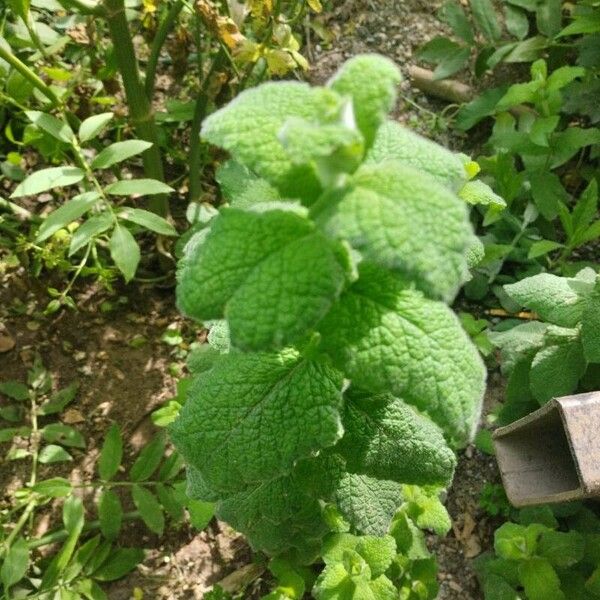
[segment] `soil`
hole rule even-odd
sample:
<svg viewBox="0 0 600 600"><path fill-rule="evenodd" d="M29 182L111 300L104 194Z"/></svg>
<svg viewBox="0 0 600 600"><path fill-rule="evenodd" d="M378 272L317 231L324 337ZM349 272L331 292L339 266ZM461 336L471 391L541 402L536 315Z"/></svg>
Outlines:
<svg viewBox="0 0 600 600"><path fill-rule="evenodd" d="M37 352L61 389L77 378L81 389L66 413L69 420L86 438L86 450L73 452L75 461L58 466L41 466L40 478L60 475L83 481L90 480L104 434L111 423L118 422L127 439L127 463L154 433L150 412L174 395L176 379L172 374L183 366L179 351L196 338L195 332L177 313L173 300L173 289L134 285L120 290L120 302L111 297L115 310L102 312L107 293L85 284L75 298L79 309L46 318L38 316L48 300L43 283L28 277L23 269L0 276L0 341L0 380L23 380ZM122 533L124 543L148 548L146 560L133 574L107 588L110 600L128 600L138 587L147 599L200 599L211 586L228 576L260 582L261 566L252 563L253 556L245 541L225 524L213 521L201 534L184 525L178 529L167 528L167 534L159 540L142 525L134 522ZM305 47L312 65L308 78L317 84L326 80L347 58L362 52L380 52L395 60L401 68L410 64L414 49L440 32L441 27L434 15L436 4L418 0L348 0L319 20L334 36L327 42L317 39L313 31ZM495 523L491 522L477 505L484 483L499 481L494 459L469 446L460 456L455 480L446 501L454 523L453 529L445 539L431 538L431 546L439 561L440 600L478 600L482 598L472 566L472 558L490 548ZM431 113L442 107L412 88L408 79L402 85L400 106L396 117L445 144L460 149L464 142L440 128L432 129ZM29 468L25 461L13 461L0 468L1 505L23 484ZM167 327L181 329L184 340L180 348L168 345L161 339ZM493 374L486 399L486 411L502 396L502 386ZM36 522L36 532L41 536L50 528L56 516L51 509ZM258 590L250 586L243 597L259 598ZM4 456L9 446L1 444L0 450Z"/></svg>

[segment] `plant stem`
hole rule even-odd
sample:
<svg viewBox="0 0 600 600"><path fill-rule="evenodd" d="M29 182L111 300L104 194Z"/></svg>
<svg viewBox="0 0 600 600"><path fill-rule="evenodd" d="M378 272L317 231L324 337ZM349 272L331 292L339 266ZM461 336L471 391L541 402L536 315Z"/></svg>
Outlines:
<svg viewBox="0 0 600 600"><path fill-rule="evenodd" d="M85 2L81 0L58 0L59 4L64 8L68 10L75 8L82 14L89 15L99 15L99 16L103 14L103 9L101 5L90 5Z"/></svg>
<svg viewBox="0 0 600 600"><path fill-rule="evenodd" d="M158 132L152 107L141 80L134 48L125 13L124 0L104 0L104 7L110 35L114 48L115 56L122 78L128 105L130 119L139 137L154 144L143 153L144 169L146 176L164 182L164 174L161 154L158 143ZM161 216L167 216L169 207L166 194L153 196L148 203L148 208Z"/></svg>
<svg viewBox="0 0 600 600"><path fill-rule="evenodd" d="M201 164L201 155L202 146L200 140L200 130L205 117L208 104L208 94L207 89L213 74L221 65L225 57L225 53L221 50L213 61L208 73L202 82L200 93L196 101L190 136L190 152L188 164L189 178L189 202L198 202L201 196L201 177L202 173Z"/></svg>
<svg viewBox="0 0 600 600"><path fill-rule="evenodd" d="M69 533L63 528L51 532L40 538L28 541L28 545L29 549L39 548L39 547L62 541L68 537ZM82 531L88 531L100 528L100 520L96 520L85 523ZM132 520L140 517L140 514L138 510L129 512L123 514L123 520Z"/></svg>
<svg viewBox="0 0 600 600"><path fill-rule="evenodd" d="M154 91L156 71L161 51L168 34L184 5L183 0L176 0L162 20L160 24L153 42L150 54L146 68L145 79L145 91L149 101L151 101Z"/></svg>
<svg viewBox="0 0 600 600"><path fill-rule="evenodd" d="M58 106L61 102L52 89L48 86L23 62L0 44L0 58L6 61L22 75L26 79L49 99L54 106Z"/></svg>

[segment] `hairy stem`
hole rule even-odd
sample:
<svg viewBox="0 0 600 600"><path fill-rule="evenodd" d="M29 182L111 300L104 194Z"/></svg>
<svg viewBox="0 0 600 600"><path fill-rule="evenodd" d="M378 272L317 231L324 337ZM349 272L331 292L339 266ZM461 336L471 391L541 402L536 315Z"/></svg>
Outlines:
<svg viewBox="0 0 600 600"><path fill-rule="evenodd" d="M104 0L105 16L107 20L111 39L113 43L117 64L122 77L129 111L129 116L138 136L142 139L151 142L152 146L142 154L145 175L150 178L164 181L164 174L161 154L158 143L158 132L151 104L146 94L141 80L134 48L125 13L124 0ZM164 216L168 214L168 203L166 195L158 195L152 197L148 204L148 208L158 214Z"/></svg>
<svg viewBox="0 0 600 600"><path fill-rule="evenodd" d="M183 0L176 0L162 20L160 24L153 42L145 73L145 89L146 95L150 102L153 97L157 66L161 51L168 34L182 9L184 5Z"/></svg>

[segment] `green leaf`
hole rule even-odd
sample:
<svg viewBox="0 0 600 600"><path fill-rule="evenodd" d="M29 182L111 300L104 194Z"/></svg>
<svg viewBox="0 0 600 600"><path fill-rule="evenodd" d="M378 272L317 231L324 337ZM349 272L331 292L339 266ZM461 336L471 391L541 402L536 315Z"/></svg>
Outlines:
<svg viewBox="0 0 600 600"><path fill-rule="evenodd" d="M575 531L564 532L552 531L548 531L541 534L538 544L538 555L547 559L553 566L560 567L571 567L583 559L585 548L585 540L583 535Z"/></svg>
<svg viewBox="0 0 600 600"><path fill-rule="evenodd" d="M331 122L340 121L344 103L342 98L332 90L324 88L311 88L308 84L293 82L279 82L265 84L245 91L237 96L236 101L215 112L204 120L201 134L203 139L228 151L236 161L253 171L279 189L285 197L311 199L320 191L321 187L313 167L309 165L294 165L281 143L279 135L287 119L295 117L317 122L324 116Z"/></svg>
<svg viewBox="0 0 600 600"><path fill-rule="evenodd" d="M72 427L61 423L52 423L45 426L41 431L43 439L49 442L55 442L67 446L81 448L85 448L86 444L84 438L81 433Z"/></svg>
<svg viewBox="0 0 600 600"><path fill-rule="evenodd" d="M30 8L31 4L30 0L9 0L8 4L11 8L26 24L29 23L30 15Z"/></svg>
<svg viewBox="0 0 600 600"><path fill-rule="evenodd" d="M366 140L367 147L371 146L378 128L384 121L396 103L397 87L401 80L401 73L393 61L378 55L359 55L345 62L332 79L328 82L328 86L342 96L351 98L357 125Z"/></svg>
<svg viewBox="0 0 600 600"><path fill-rule="evenodd" d="M543 87L543 81L532 81L524 83L513 84L499 101L496 106L496 111L504 111L516 105L530 103L534 103L539 90Z"/></svg>
<svg viewBox="0 0 600 600"><path fill-rule="evenodd" d="M471 46L474 42L474 33L471 25L460 3L455 0L447 0L439 10L437 16L451 27L454 33L466 43Z"/></svg>
<svg viewBox="0 0 600 600"><path fill-rule="evenodd" d="M94 206L100 197L99 192L87 192L74 198L52 212L43 222L38 231L36 238L36 242L38 243L47 239L57 231L80 217Z"/></svg>
<svg viewBox="0 0 600 600"><path fill-rule="evenodd" d="M29 399L29 390L27 386L19 382L15 381L6 381L0 383L0 392L6 396L14 400L21 401Z"/></svg>
<svg viewBox="0 0 600 600"><path fill-rule="evenodd" d="M162 535L164 528L164 516L162 508L155 496L146 488L139 485L133 485L132 490L132 497L135 505L138 510L143 521L149 529L158 535Z"/></svg>
<svg viewBox="0 0 600 600"><path fill-rule="evenodd" d="M173 188L162 182L154 179L132 179L130 180L121 180L108 185L105 189L105 192L112 195L155 195L173 192Z"/></svg>
<svg viewBox="0 0 600 600"><path fill-rule="evenodd" d="M578 337L578 332L573 330L572 337L566 337L557 343L548 345L538 352L533 361L530 376L530 387L535 398L542 404L554 398L567 395L575 391L579 380L583 375L586 369L586 363L581 342Z"/></svg>
<svg viewBox="0 0 600 600"><path fill-rule="evenodd" d="M63 523L68 533L68 537L57 554L46 568L43 574L40 586L40 590L48 590L55 586L60 577L64 572L72 557L84 524L84 510L82 500L75 495L71 495L65 499L63 506Z"/></svg>
<svg viewBox="0 0 600 600"><path fill-rule="evenodd" d="M51 478L51 479L40 481L30 488L35 492L44 496L55 498L60 498L68 496L72 492L72 487L70 483L67 479L60 477Z"/></svg>
<svg viewBox="0 0 600 600"><path fill-rule="evenodd" d="M600 363L600 283L596 283L594 290L588 299L582 317L582 327L581 334L584 353L587 360L593 363Z"/></svg>
<svg viewBox="0 0 600 600"><path fill-rule="evenodd" d="M532 196L537 207L542 215L548 220L552 220L557 217L559 210L559 204L567 200L568 196L557 175L546 171L536 171L527 173L531 189Z"/></svg>
<svg viewBox="0 0 600 600"><path fill-rule="evenodd" d="M118 217L135 223L147 229L166 236L178 236L176 229L165 219L151 212L141 209L127 207L118 213Z"/></svg>
<svg viewBox="0 0 600 600"><path fill-rule="evenodd" d="M155 436L153 440L143 448L130 470L129 475L131 481L137 482L146 481L155 472L164 456L166 443L165 436L160 433Z"/></svg>
<svg viewBox="0 0 600 600"><path fill-rule="evenodd" d="M31 427L23 426L19 427L4 428L0 429L0 443L11 442L15 436L21 436L25 437L31 435Z"/></svg>
<svg viewBox="0 0 600 600"><path fill-rule="evenodd" d="M372 578L376 578L385 573L396 556L396 544L395 539L391 536L387 535L382 537L368 536L361 536L358 540L356 551L365 559L371 570L371 574Z"/></svg>
<svg viewBox="0 0 600 600"><path fill-rule="evenodd" d="M576 15L575 19L560 32L557 37L572 35L595 33L600 31L600 15L596 12L589 13L584 13L580 15Z"/></svg>
<svg viewBox="0 0 600 600"><path fill-rule="evenodd" d="M114 223L113 216L107 211L86 220L80 227L75 230L72 237L69 249L69 256L73 255L86 245L96 236L108 230Z"/></svg>
<svg viewBox="0 0 600 600"><path fill-rule="evenodd" d="M394 159L430 174L440 183L455 191L460 190L467 181L467 174L464 162L461 156L424 137L394 121L386 121L379 129L373 146L369 151L365 159L366 163L379 163Z"/></svg>
<svg viewBox="0 0 600 600"><path fill-rule="evenodd" d="M200 531L206 528L214 516L215 512L215 507L214 503L200 501L198 500L190 500L187 505L191 525Z"/></svg>
<svg viewBox="0 0 600 600"><path fill-rule="evenodd" d="M498 41L501 36L501 28L495 10L493 3L489 0L471 0L470 4L473 17L478 28L485 38L491 43Z"/></svg>
<svg viewBox="0 0 600 600"><path fill-rule="evenodd" d="M60 462L71 461L72 457L68 452L61 447L54 444L50 444L50 445L43 447L39 454L38 459L40 463L44 464L48 464Z"/></svg>
<svg viewBox="0 0 600 600"><path fill-rule="evenodd" d="M468 203L472 205L490 206L496 209L503 210L507 205L503 198L496 194L487 184L480 180L466 182L459 192L459 196Z"/></svg>
<svg viewBox="0 0 600 600"><path fill-rule="evenodd" d="M38 111L25 111L26 115L32 123L56 139L71 145L74 139L74 134L70 127L64 122L51 115Z"/></svg>
<svg viewBox="0 0 600 600"><path fill-rule="evenodd" d="M437 64L444 60L446 56L455 52L461 48L460 45L446 37L442 36L436 36L419 48L416 54L417 58L429 63Z"/></svg>
<svg viewBox="0 0 600 600"><path fill-rule="evenodd" d="M345 473L339 481L334 496L335 500L340 511L358 533L379 536L385 535L388 531L393 517L402 502L402 485L396 482L377 479L363 475Z"/></svg>
<svg viewBox="0 0 600 600"><path fill-rule="evenodd" d="M117 473L122 460L123 450L123 445L120 431L118 425L114 424L108 429L100 454L98 461L98 470L101 479L107 481L112 479Z"/></svg>
<svg viewBox="0 0 600 600"><path fill-rule="evenodd" d="M540 240L533 243L530 248L528 254L528 259L533 259L538 258L560 248L564 247L564 245L560 243L554 241L548 240Z"/></svg>
<svg viewBox="0 0 600 600"><path fill-rule="evenodd" d="M116 142L103 149L94 159L90 166L94 169L106 169L133 156L137 155L145 151L152 146L152 143L141 140L126 140L128 141Z"/></svg>
<svg viewBox="0 0 600 600"><path fill-rule="evenodd" d="M360 277L341 298L320 327L323 349L330 354L336 365L359 387L376 393L389 391L396 397L426 413L438 424L455 443L464 444L471 439L478 421L481 401L485 387L485 369L477 351L461 327L458 319L444 304L428 299L408 285L404 285L393 276L370 266L364 266L360 272Z"/></svg>
<svg viewBox="0 0 600 600"><path fill-rule="evenodd" d="M312 223L302 215L293 210L278 209L259 211L244 211L237 209L223 209L222 213L212 221L212 226L206 235L188 244L185 255L179 266L177 295L179 308L186 314L199 320L227 317L233 345L248 349L280 347L301 338L324 316L340 293L345 281L345 273L337 248L315 229Z"/></svg>
<svg viewBox="0 0 600 600"><path fill-rule="evenodd" d="M504 7L506 27L509 32L520 40L526 38L529 31L529 21L526 12L521 9L520 8L507 3Z"/></svg>
<svg viewBox="0 0 600 600"><path fill-rule="evenodd" d="M538 31L547 37L551 38L558 34L561 29L562 23L562 0L545 0L539 3L536 12L536 22Z"/></svg>
<svg viewBox="0 0 600 600"><path fill-rule="evenodd" d="M439 80L448 78L467 66L469 63L471 52L470 48L461 47L456 49L444 57L443 61L440 61L434 70L433 75L433 80Z"/></svg>
<svg viewBox="0 0 600 600"><path fill-rule="evenodd" d="M95 579L105 582L109 581L113 581L121 578L134 569L138 564L144 560L145 554L143 549L139 548L119 548L111 553L110 557L95 571L93 575Z"/></svg>
<svg viewBox="0 0 600 600"><path fill-rule="evenodd" d="M494 548L497 555L508 560L518 560L529 557L533 549L529 547L526 535L526 527L512 523L506 523L497 529L494 535Z"/></svg>
<svg viewBox="0 0 600 600"><path fill-rule="evenodd" d="M298 459L334 444L341 437L341 376L326 365L303 359L294 351L289 350L278 354L236 354L224 355L211 370L196 379L189 391L187 403L182 407L179 417L171 427L171 439L188 463L197 468L208 485L225 490L238 491L247 486L287 473Z"/></svg>
<svg viewBox="0 0 600 600"><path fill-rule="evenodd" d="M126 282L129 282L135 275L141 256L139 246L133 236L127 228L117 223L110 239L109 245L111 256L117 267L121 272Z"/></svg>
<svg viewBox="0 0 600 600"><path fill-rule="evenodd" d="M80 142L85 142L97 137L110 121L114 118L114 114L110 112L102 113L89 117L82 122L79 127L78 135Z"/></svg>
<svg viewBox="0 0 600 600"><path fill-rule="evenodd" d="M437 484L444 485L451 482L456 462L454 454L446 444L441 431L428 419L424 418L411 407L400 400L384 394L379 396L354 394L346 396L346 409L344 419L345 435L336 447L346 460L348 469L355 473L359 473L382 479L406 483L425 485Z"/></svg>
<svg viewBox="0 0 600 600"><path fill-rule="evenodd" d="M550 564L546 559L539 557L533 557L519 563L518 567L519 577L527 595L528 600L567 600L560 588L560 581L558 576Z"/></svg>
<svg viewBox="0 0 600 600"><path fill-rule="evenodd" d="M26 574L29 564L29 551L27 543L23 538L18 538L10 547L7 553L0 569L0 578L3 584L5 593L8 597L8 589L19 582Z"/></svg>
<svg viewBox="0 0 600 600"><path fill-rule="evenodd" d="M542 273L525 279L513 284L505 285L504 289L510 297L520 305L536 312L541 319L562 327L574 328L581 321L586 302L586 298L577 293L573 288L572 279L561 277L547 273Z"/></svg>
<svg viewBox="0 0 600 600"><path fill-rule="evenodd" d="M597 212L598 206L598 184L593 178L581 195L572 213L572 226L574 231L572 237L571 244L577 244L579 238L587 229L592 222Z"/></svg>
<svg viewBox="0 0 600 600"><path fill-rule="evenodd" d="M44 415L56 414L60 412L70 403L74 400L79 389L79 384L77 381L73 381L72 383L52 395L49 400L42 405L39 410L39 414Z"/></svg>
<svg viewBox="0 0 600 600"><path fill-rule="evenodd" d="M75 167L53 167L36 171L19 184L11 195L11 198L36 195L54 188L59 187L72 185L82 180L84 176L84 172L80 169Z"/></svg>
<svg viewBox="0 0 600 600"><path fill-rule="evenodd" d="M432 531L438 535L443 536L449 532L452 526L452 522L447 510L440 500L440 489L438 488L403 485L403 498L405 503L403 507L407 514L415 523L420 529Z"/></svg>
<svg viewBox="0 0 600 600"><path fill-rule="evenodd" d="M468 277L466 255L473 236L467 216L467 210L464 202L429 176L397 161L390 161L372 165L363 165L345 188L324 194L314 209L318 225L330 236L348 240L353 248L361 253L365 261L375 263L413 281L417 287L430 296L449 300L454 297L459 287ZM432 220L431 214L444 214L444 219Z"/></svg>

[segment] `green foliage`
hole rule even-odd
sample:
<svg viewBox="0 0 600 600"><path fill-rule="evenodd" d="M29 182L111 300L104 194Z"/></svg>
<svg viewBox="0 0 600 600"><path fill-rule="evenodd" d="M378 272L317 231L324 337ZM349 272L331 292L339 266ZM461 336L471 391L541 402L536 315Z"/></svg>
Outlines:
<svg viewBox="0 0 600 600"><path fill-rule="evenodd" d="M428 582L416 586L426 591L435 588L433 566L421 541L412 541L418 525L444 533L450 525L434 489L418 492L401 484L445 486L451 480L456 458L447 443L460 447L470 440L478 417L485 375L481 360L453 314L440 299L451 300L467 276L466 253L473 241L466 203L454 193L468 178L467 161L418 138L411 161L409 133L395 150L389 132L398 127L385 121L399 76L391 62L371 54L351 59L323 89L296 83L269 84L244 92L232 103L209 117L202 128L206 139L227 149L235 161L221 168L218 178L230 203L188 240L179 269L177 296L182 311L200 321L223 320L212 326L207 348L193 352L190 364L195 376L169 433L188 464L188 492L192 498L217 502L217 515L245 534L254 548L301 565L311 563L320 552L322 540L331 529L355 536L384 536L396 517L401 558L377 567L370 559L368 542L357 542L344 559L329 563L314 589L320 598L393 596L404 586L413 591L410 566L415 560ZM427 148L432 148L432 164L425 170ZM382 574L392 568L392 580ZM405 507L395 518L405 496Z"/></svg>
<svg viewBox="0 0 600 600"><path fill-rule="evenodd" d="M0 597L8 599L48 597L101 600L107 597L99 584L122 578L144 560L143 548L121 546L120 533L125 520L139 519L155 534L162 535L167 515L171 524L181 523L187 517L194 528L204 529L214 514L214 505L187 499L182 475L183 461L177 452L167 453L164 431L157 435L143 447L127 473L123 464L123 442L120 428L114 423L106 433L97 462L98 478L74 483L62 476L47 477L47 464L72 460L74 455L85 451L87 444L81 432L74 427L51 419L61 413L76 397L78 386L76 382L53 393L53 379L38 357L29 371L26 385L16 381L0 382L0 394L10 401L0 411L0 418L12 426L0 428L0 443L9 445L6 460L30 460L30 473L27 485L11 493L9 506L0 517ZM49 503L62 508L63 523L41 537L36 533L34 517L37 511L46 511ZM58 545L55 554L45 558L34 550L52 544ZM90 506L84 506L79 492L89 490ZM123 507L132 503L137 510L127 513ZM86 519L88 513L96 513L97 520Z"/></svg>
<svg viewBox="0 0 600 600"><path fill-rule="evenodd" d="M518 305L533 310L538 320L520 324L489 334L493 344L500 348L502 371L508 378L506 401L500 416L503 421L511 421L524 415L552 398L567 395L586 387L586 374L596 372L600 356L598 352L600 330L598 326L600 278L592 269L588 268L569 278L543 273L504 287L506 294ZM591 382L592 389L595 384L592 377Z"/></svg>
<svg viewBox="0 0 600 600"><path fill-rule="evenodd" d="M495 600L499 598L533 600L570 600L576 598L596 598L596 575L599 557L597 551L600 527L600 518L589 509L576 505L559 506L552 509L546 506L522 509L517 516L517 522L507 522L495 532L494 555L486 554L477 559L476 564L486 600Z"/></svg>

